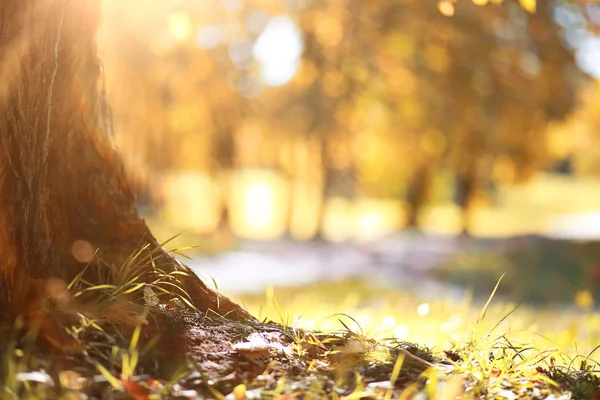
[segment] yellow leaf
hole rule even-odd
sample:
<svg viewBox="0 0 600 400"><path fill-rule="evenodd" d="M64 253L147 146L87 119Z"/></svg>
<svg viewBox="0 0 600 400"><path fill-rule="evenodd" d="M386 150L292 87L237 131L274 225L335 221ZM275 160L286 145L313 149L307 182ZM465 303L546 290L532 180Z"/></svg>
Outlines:
<svg viewBox="0 0 600 400"><path fill-rule="evenodd" d="M531 13L535 13L536 9L536 0L519 0L520 5L526 10Z"/></svg>
<svg viewBox="0 0 600 400"><path fill-rule="evenodd" d="M584 310L588 310L594 307L594 300L592 295L590 291L588 290L582 290L575 294L575 305L580 308Z"/></svg>
<svg viewBox="0 0 600 400"><path fill-rule="evenodd" d="M246 386L243 384L239 384L241 385L237 385L233 390L234 398L237 400L243 400L247 398L246 395Z"/></svg>

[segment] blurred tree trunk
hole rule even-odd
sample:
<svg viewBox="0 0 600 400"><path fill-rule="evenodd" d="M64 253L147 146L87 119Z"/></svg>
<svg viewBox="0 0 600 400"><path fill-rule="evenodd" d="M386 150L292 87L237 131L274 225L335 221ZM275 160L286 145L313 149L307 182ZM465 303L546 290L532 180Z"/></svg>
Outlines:
<svg viewBox="0 0 600 400"><path fill-rule="evenodd" d="M77 246L92 249L99 249L96 257L109 264L122 265L129 256L143 245L159 249L158 261L165 270L183 270L191 275L184 280L184 288L198 308L242 318L250 317L240 307L209 289L192 272L169 255L149 232L145 221L139 217L134 204L134 196L127 180L121 158L112 138L112 120L104 93L102 65L97 55L96 38L100 12L100 1L58 0L5 0L0 5L0 83L0 193L0 307L14 315L32 312L31 304L47 295L44 288L49 279L57 278L67 283L86 266L77 255Z"/></svg>
<svg viewBox="0 0 600 400"><path fill-rule="evenodd" d="M281 149L282 152L278 158L277 170L283 174L288 185L288 199L286 204L284 226L285 226L284 239L292 239L293 235L294 213L296 205L295 197L296 193L296 185L298 181L298 175L297 171L298 167L297 155L294 148L294 144L288 144L286 149L283 145Z"/></svg>
<svg viewBox="0 0 600 400"><path fill-rule="evenodd" d="M319 207L317 213L317 220L316 231L312 238L313 241L324 241L324 230L326 215L326 209L327 201L331 195L333 190L332 189L334 174L329 156L328 139L325 134L320 134L319 139L320 157L322 178L321 185L321 190L319 202Z"/></svg>
<svg viewBox="0 0 600 400"><path fill-rule="evenodd" d="M408 185L405 199L409 206L406 222L406 227L418 229L418 219L420 214L428 199L432 178L433 171L430 165L428 165L428 161L424 161L415 171Z"/></svg>
<svg viewBox="0 0 600 400"><path fill-rule="evenodd" d="M213 170L213 174L219 186L220 199L219 204L219 216L216 233L228 242L233 238L233 232L231 226L229 203L231 192L231 179L235 166L234 162L235 158L234 140L233 136L229 131L217 130L213 135L213 161L212 166Z"/></svg>
<svg viewBox="0 0 600 400"><path fill-rule="evenodd" d="M469 169L458 175L456 179L456 202L461 210L461 234L469 237L472 229L472 202L475 194L477 177L476 178L475 168Z"/></svg>
<svg viewBox="0 0 600 400"><path fill-rule="evenodd" d="M219 221L217 227L217 233L229 238L233 236L230 220L229 200L231 177L235 169L236 165L235 136L234 135L240 116L235 114L234 110L228 108L229 105L223 105L224 109L214 109L212 113L214 128L211 139L212 150L211 155L212 160L211 165L212 173L218 183L221 193L219 213Z"/></svg>

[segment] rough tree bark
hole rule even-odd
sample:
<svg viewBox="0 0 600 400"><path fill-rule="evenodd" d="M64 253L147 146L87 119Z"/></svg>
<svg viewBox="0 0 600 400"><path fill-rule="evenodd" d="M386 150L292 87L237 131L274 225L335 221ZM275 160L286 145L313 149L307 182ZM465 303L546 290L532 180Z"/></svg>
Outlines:
<svg viewBox="0 0 600 400"><path fill-rule="evenodd" d="M98 249L97 257L108 263L120 266L140 245L159 246L143 219L139 217L134 204L134 196L127 180L120 155L112 139L112 124L110 112L104 93L102 66L97 54L96 35L100 13L100 0L3 0L0 4L0 306L14 315L28 313L35 299L44 296L44 283L53 277L69 282L86 264L77 260L73 252L75 242ZM190 276L184 279L184 287L199 310L211 310L238 318L251 318L243 309L205 286L200 279L161 248L158 256L164 268L189 272Z"/></svg>

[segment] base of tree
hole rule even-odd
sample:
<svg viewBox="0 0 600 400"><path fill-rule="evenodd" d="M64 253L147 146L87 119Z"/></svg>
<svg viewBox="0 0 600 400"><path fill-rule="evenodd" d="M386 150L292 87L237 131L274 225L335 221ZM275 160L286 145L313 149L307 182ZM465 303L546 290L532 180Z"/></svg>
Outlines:
<svg viewBox="0 0 600 400"><path fill-rule="evenodd" d="M537 356L524 361L512 353L520 354L520 348L510 349L500 347L502 341L489 343L490 348L473 348L471 343L435 357L428 350L409 343L393 340L377 341L347 329L335 332L306 331L269 322L261 323L255 320L237 321L217 315L213 312L201 313L162 307L146 307L129 318L89 318L84 314L55 306L41 315L36 329L26 329L19 319L11 326L0 327L0 398L130 398L134 399L169 398L261 399L266 398L398 398L478 398L500 392L514 394L516 398L542 399L553 398L598 398L600 383L592 368L585 369L553 367L543 368ZM113 314L115 304L110 304L104 315ZM494 354L501 358L506 351L508 359L494 358Z"/></svg>
<svg viewBox="0 0 600 400"><path fill-rule="evenodd" d="M348 331L329 333L302 331L276 324L233 320L210 313L197 313L186 311L154 309L133 325L128 321L107 319L96 322L63 310L52 310L46 315L55 322L50 332L45 325L37 338L34 331L15 328L5 328L2 345L4 362L0 374L0 384L5 388L2 397L12 392L22 396L53 398L69 392L85 393L89 396L101 398L119 393L135 399L146 399L151 393L185 398L207 397L218 398L233 393L233 398L264 398L286 393L296 393L300 396L311 394L317 398L348 394L364 389L362 385L373 383L369 388L374 392L396 391L417 380L433 359L431 354L413 345L401 343L383 344ZM399 354L406 356L402 372L394 381L394 386L388 383Z"/></svg>

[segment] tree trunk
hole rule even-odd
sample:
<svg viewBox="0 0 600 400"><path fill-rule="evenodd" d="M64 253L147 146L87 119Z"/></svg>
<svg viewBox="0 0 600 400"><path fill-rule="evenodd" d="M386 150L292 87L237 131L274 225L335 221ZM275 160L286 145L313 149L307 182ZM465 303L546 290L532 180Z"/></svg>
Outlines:
<svg viewBox="0 0 600 400"><path fill-rule="evenodd" d="M472 229L472 202L476 188L476 178L473 169L457 176L456 181L456 201L461 209L461 236L470 236Z"/></svg>
<svg viewBox="0 0 600 400"><path fill-rule="evenodd" d="M408 228L418 229L418 219L421 212L428 200L433 171L429 164L431 161L426 160L419 165L414 172L409 183L405 199L410 208L407 215L406 224Z"/></svg>
<svg viewBox="0 0 600 400"><path fill-rule="evenodd" d="M332 194L332 187L334 172L329 158L328 139L323 133L319 138L320 144L320 157L322 178L321 187L321 195L320 202L317 214L317 226L316 231L311 240L317 242L324 242L325 240L324 232L326 219L326 206L328 201Z"/></svg>
<svg viewBox="0 0 600 400"><path fill-rule="evenodd" d="M213 133L212 142L213 149L212 154L213 161L212 163L213 175L219 185L220 193L219 220L217 226L217 233L229 238L233 237L233 232L231 226L230 211L229 202L231 194L231 179L235 170L235 145L232 131L228 129L224 130L219 129Z"/></svg>
<svg viewBox="0 0 600 400"><path fill-rule="evenodd" d="M56 278L68 283L81 271L89 257L81 257L81 249L98 249L95 259L120 267L131 254L144 245L157 249L161 266L168 271L181 270L191 274L183 279L183 287L197 308L241 318L251 318L240 307L206 287L199 278L160 247L137 212L132 191L128 183L120 155L113 142L111 117L104 93L102 65L97 55L96 32L99 22L100 2L92 0L3 0L0 7L0 136L0 306L14 315L30 312L35 299L43 298L46 281Z"/></svg>

